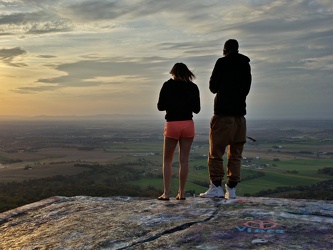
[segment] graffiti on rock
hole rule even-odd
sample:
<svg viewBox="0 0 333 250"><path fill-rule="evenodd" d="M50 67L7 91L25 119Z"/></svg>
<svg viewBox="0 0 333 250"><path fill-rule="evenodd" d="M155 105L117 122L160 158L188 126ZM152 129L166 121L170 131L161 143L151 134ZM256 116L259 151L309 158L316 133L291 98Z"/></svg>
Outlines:
<svg viewBox="0 0 333 250"><path fill-rule="evenodd" d="M253 220L252 220L244 223L242 227L238 226L236 226L236 228L239 232L256 233L269 233L274 234L272 233L279 234L283 234L284 232L284 230L280 229L276 229L276 228L278 225L279 224L273 221Z"/></svg>

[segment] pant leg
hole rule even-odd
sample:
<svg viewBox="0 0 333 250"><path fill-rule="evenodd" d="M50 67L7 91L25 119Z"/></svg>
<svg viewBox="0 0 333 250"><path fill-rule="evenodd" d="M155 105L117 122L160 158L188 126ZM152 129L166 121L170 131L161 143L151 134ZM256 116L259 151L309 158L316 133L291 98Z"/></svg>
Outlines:
<svg viewBox="0 0 333 250"><path fill-rule="evenodd" d="M211 120L210 125L209 145L210 145L209 151L208 162L209 177L212 182L218 182L222 181L225 174L223 164L223 157L226 148L232 135L231 133L233 126L233 119L230 117L220 116L214 115Z"/></svg>
<svg viewBox="0 0 333 250"><path fill-rule="evenodd" d="M242 155L243 149L246 142L246 119L243 117L235 117L235 121L233 134L233 138L229 145L228 150L228 156L227 173L228 181L231 182L238 183L240 180L240 174Z"/></svg>

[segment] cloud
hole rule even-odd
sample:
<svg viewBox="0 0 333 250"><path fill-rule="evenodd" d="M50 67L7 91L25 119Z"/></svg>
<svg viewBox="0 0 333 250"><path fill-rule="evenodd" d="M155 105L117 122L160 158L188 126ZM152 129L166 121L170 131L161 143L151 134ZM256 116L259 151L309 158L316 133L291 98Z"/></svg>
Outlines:
<svg viewBox="0 0 333 250"><path fill-rule="evenodd" d="M24 63L15 62L15 59L19 58L18 57L26 55L27 52L24 50L18 47L14 47L16 48L6 49L0 49L0 60L4 63L10 66L17 67L19 67L28 66Z"/></svg>
<svg viewBox="0 0 333 250"><path fill-rule="evenodd" d="M186 3L173 0L166 1L138 0L127 0L119 1L109 0L99 1L93 0L84 1L78 2L71 4L69 3L66 8L60 9L64 16L70 16L75 19L82 21L112 20L122 20L134 18L135 19L148 17L152 15L158 15L162 13L172 12L175 13L180 13L184 14L184 10L188 11L196 8L198 2L191 2L191 4ZM203 4L199 4L200 7Z"/></svg>
<svg viewBox="0 0 333 250"><path fill-rule="evenodd" d="M60 8L63 16L70 16L75 19L82 21L107 20L115 19L127 12L127 8L131 8L131 5L123 4L127 1L111 1L105 0L103 1L84 1L68 5L65 10Z"/></svg>
<svg viewBox="0 0 333 250"><path fill-rule="evenodd" d="M156 78L160 77L159 72L156 72L156 75L149 74L149 68L155 68L160 67L163 72L166 68L162 67L166 63L159 57L149 58L139 61L134 58L117 58L110 59L106 58L100 59L84 60L71 63L61 64L56 66L52 69L62 72L62 76L50 78L44 78L38 79L34 86L16 88L14 92L23 94L46 91L54 91L59 89L72 87L81 88L105 85L116 85L123 84L121 85L131 84L135 89L135 85L140 85L142 87L148 84Z"/></svg>
<svg viewBox="0 0 333 250"><path fill-rule="evenodd" d="M34 34L40 34L60 32L67 32L73 29L72 25L70 21L59 17L54 15L53 13L49 13L44 11L33 11L35 12L23 13L13 13L5 15L0 15L0 32L8 34L8 30L10 30L9 34L15 35Z"/></svg>
<svg viewBox="0 0 333 250"><path fill-rule="evenodd" d="M56 56L52 55L40 55L36 57L43 58L47 58L45 59L52 58L56 58Z"/></svg>
<svg viewBox="0 0 333 250"><path fill-rule="evenodd" d="M33 86L21 87L13 90L13 92L20 94L28 94L40 92L49 91L53 91L58 89L58 87L56 86L44 86L38 85L40 86Z"/></svg>

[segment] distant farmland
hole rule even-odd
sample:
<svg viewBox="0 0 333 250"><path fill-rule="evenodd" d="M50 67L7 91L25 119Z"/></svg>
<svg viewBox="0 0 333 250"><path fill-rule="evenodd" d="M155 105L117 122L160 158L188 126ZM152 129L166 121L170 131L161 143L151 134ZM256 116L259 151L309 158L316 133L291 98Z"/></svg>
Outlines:
<svg viewBox="0 0 333 250"><path fill-rule="evenodd" d="M31 121L12 124L8 121L1 125L0 135L0 199L12 202L3 210L51 195L100 195L104 196L122 194L154 196L163 191L162 166L163 142L163 121L157 121L153 127L151 121L140 121L128 123L105 121L56 121ZM332 121L313 122L295 121L249 121L248 134L256 138L256 142L249 141L245 146L242 165L242 180L237 189L237 195L255 195L259 193L275 196L279 193L297 192L314 184L333 179L331 175L317 173L319 169L333 168L333 140ZM208 144L208 132L207 121L196 125L197 132L190 157L190 169L186 189L189 195L197 194L206 190L209 184L207 164ZM178 188L178 156L177 151L174 158L171 196L176 196ZM24 185L37 185L35 195L24 194ZM14 201L8 198L7 186L1 186L16 182L10 189ZM58 183L49 187L42 183L44 179L48 183ZM18 196L31 195L29 200ZM71 189L63 188L70 184Z"/></svg>

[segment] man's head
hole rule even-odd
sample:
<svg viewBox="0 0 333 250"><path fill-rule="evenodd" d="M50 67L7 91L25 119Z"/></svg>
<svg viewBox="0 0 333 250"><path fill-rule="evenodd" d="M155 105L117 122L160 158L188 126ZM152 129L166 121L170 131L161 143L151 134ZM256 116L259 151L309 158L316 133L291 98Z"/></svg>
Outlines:
<svg viewBox="0 0 333 250"><path fill-rule="evenodd" d="M223 54L226 55L233 52L238 52L239 45L237 40L233 39L230 39L226 41L224 45Z"/></svg>

